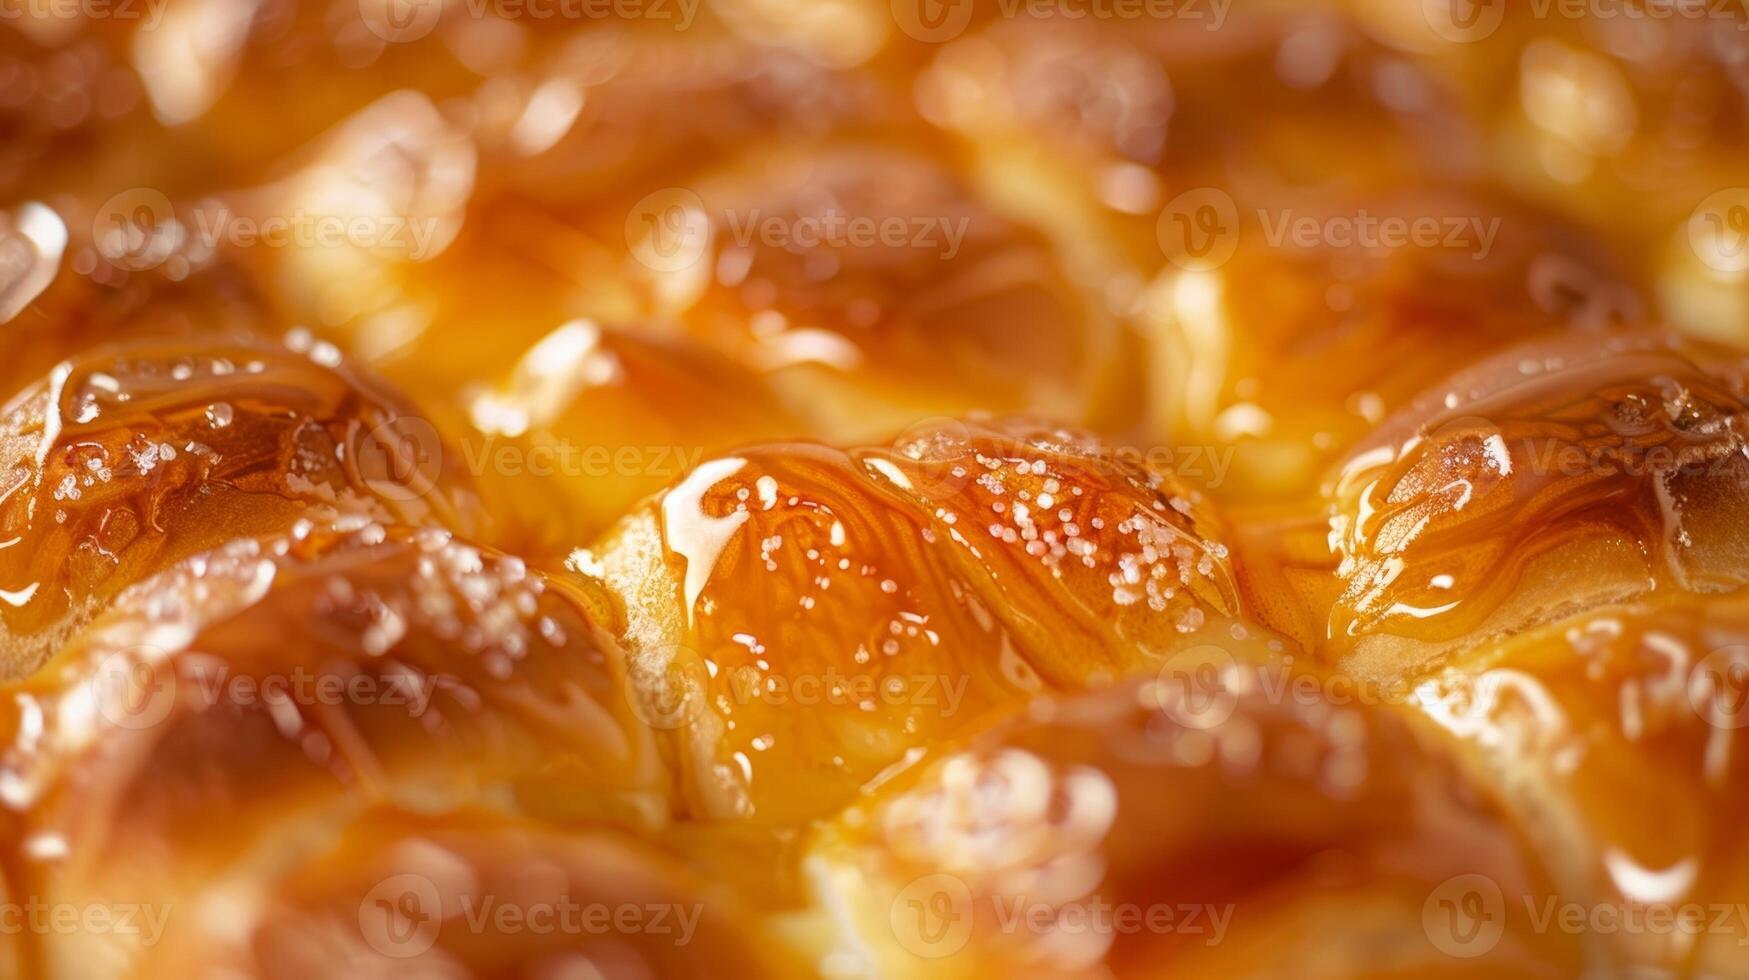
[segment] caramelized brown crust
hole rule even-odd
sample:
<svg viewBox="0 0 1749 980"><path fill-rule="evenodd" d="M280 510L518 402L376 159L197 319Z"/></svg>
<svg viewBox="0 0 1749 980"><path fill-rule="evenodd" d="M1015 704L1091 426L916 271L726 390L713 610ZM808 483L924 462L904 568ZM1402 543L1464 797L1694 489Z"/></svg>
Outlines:
<svg viewBox="0 0 1749 980"><path fill-rule="evenodd" d="M531 0L0 4L0 533L0 978L389 976L1282 977L1749 975L1741 729L1749 727L1747 357L1656 330L1739 344L1749 337L1749 32L1731 4L1150 0ZM90 925L130 907L133 929ZM74 929L27 918L79 911Z"/></svg>
<svg viewBox="0 0 1749 980"><path fill-rule="evenodd" d="M1544 975L1568 971L1578 962L1572 937L1536 933L1516 898L1553 893L1538 856L1501 817L1497 803L1470 793L1458 769L1428 734L1385 707L1327 702L1328 678L1257 660L1236 648L1193 651L1152 678L1044 706L948 750L848 810L817 839L822 885L849 912L841 956L862 949L877 972L916 976L1085 975L1264 976L1290 961L1297 976ZM1484 899L1480 910L1454 904L1470 892Z"/></svg>
<svg viewBox="0 0 1749 980"><path fill-rule="evenodd" d="M353 975L572 977L798 977L808 975L726 888L702 880L678 861L640 840L602 827L563 831L490 813L462 811L439 818L380 809L367 814L290 861L281 860L242 895L213 889L198 899L235 905L229 922L170 918L163 943L143 960L136 976L209 975L231 971L268 980L306 977L344 964Z"/></svg>
<svg viewBox="0 0 1749 980"><path fill-rule="evenodd" d="M477 531L485 521L452 453L445 453L435 432L398 402L342 369L332 346L313 346L299 352L266 344L133 345L86 353L57 365L46 378L12 398L0 420L0 468L7 485L0 503L0 531L7 541L0 565L5 591L5 670L15 676L31 671L117 591L184 557L234 538L283 530L302 517L325 522L347 514Z"/></svg>
<svg viewBox="0 0 1749 980"><path fill-rule="evenodd" d="M667 777L624 692L624 665L604 624L613 613L603 593L585 584L548 580L513 558L475 549L436 529L391 528L354 518L351 532L321 532L302 521L288 536L240 540L175 566L128 591L30 679L12 684L5 703L9 747L0 763L7 805L17 826L11 867L23 869L32 894L63 903L159 899L178 905L264 857L288 813L300 813L309 833L379 801L432 812L476 804L563 820L589 818L651 828L667 822ZM48 937L40 954L46 967L89 961L79 944Z"/></svg>
<svg viewBox="0 0 1749 980"><path fill-rule="evenodd" d="M400 149L430 171L455 171L453 187L432 186L408 217L469 230L435 235L423 252L341 248L257 259L280 282L275 290L291 314L332 324L394 379L414 370L428 400L467 401L481 375L505 371L553 331L580 319L730 359L756 401L767 387L807 433L846 443L883 438L922 418L971 412L1043 411L1076 423L1118 411L1106 391L1118 342L1116 320L1039 232L994 210L931 145L930 135L913 121L894 145L849 139L779 152L764 148L721 157L658 182L645 172L617 183L559 181L555 188L480 188L482 202L465 213L442 202L472 189L473 144L411 98L373 107L377 122L354 121L362 132L374 132L403 116L417 121ZM242 198L243 211L319 207L349 181L368 182L341 132L314 162L286 183ZM701 425L709 425L711 391L688 398ZM488 273L503 287L485 295L468 285ZM406 180L433 182L411 169Z"/></svg>
<svg viewBox="0 0 1749 980"><path fill-rule="evenodd" d="M1487 136L1488 167L1533 198L1558 203L1628 249L1643 249L1684 219L1706 193L1741 182L1740 156L1749 132L1749 106L1743 98L1749 52L1749 13L1739 4L1533 7L1507 3L1481 12L1441 0L1416 10L1370 0L1351 3L1375 32L1406 52L1460 96Z"/></svg>
<svg viewBox="0 0 1749 980"><path fill-rule="evenodd" d="M1080 430L1020 419L990 423L941 420L912 428L890 450L870 450L856 454L866 470L884 477L951 529L947 538L963 569L997 597L1004 616L1042 652L1054 644L1071 651L1133 647L1162 656L1205 629L1217 630L1240 616L1224 525L1204 496L1178 477Z"/></svg>
<svg viewBox="0 0 1749 980"><path fill-rule="evenodd" d="M831 145L749 154L743 161L697 174L631 242L633 255L649 266L657 311L677 318L687 334L764 373L821 434L841 443L886 437L920 418L980 411L1003 413L1028 410L1071 421L1085 420L1096 405L1097 384L1110 371L1115 339L1113 323L1038 232L991 209L954 170L926 152L841 140ZM657 202L641 203L629 211L634 220ZM655 249L664 245L676 250L667 263Z"/></svg>
<svg viewBox="0 0 1749 980"><path fill-rule="evenodd" d="M1176 481L1111 455L1084 435L1017 422L990 426L947 422L891 449L840 451L808 444L756 447L702 463L688 478L636 511L594 552L577 555L574 567L601 573L625 597L633 681L665 725L676 729L674 746L696 816L784 821L827 813L867 780L933 741L1013 709L1043 690L1072 690L1141 669L1206 632L1223 635L1238 612L1231 572L1213 520Z"/></svg>
<svg viewBox="0 0 1749 980"><path fill-rule="evenodd" d="M697 188L717 163L784 135L853 134L903 125L914 139L920 131L898 94L863 74L831 70L794 51L731 40L715 22L684 32L604 22L598 29L556 34L545 42L483 44L518 69L446 101L411 88L363 102L318 133L279 171L230 190L221 200L240 215L257 220L303 212L347 218L361 210L380 228L403 218L435 218L442 233L425 237L414 224L385 249L239 249L239 258L258 268L282 314L343 338L365 358L390 366L410 358L436 374L434 396L450 398L463 382L510 363L504 356L579 315L610 322L634 322L669 308L671 285L628 254L629 232L646 230L643 220L669 217L640 200L655 192ZM462 19L462 28L490 34L492 27ZM425 45L389 45L397 53Z"/></svg>
<svg viewBox="0 0 1749 980"><path fill-rule="evenodd" d="M1734 903L1749 875L1736 817L1745 808L1745 726L1749 724L1749 612L1738 599L1705 602L1683 596L1674 603L1639 603L1575 616L1457 656L1445 667L1416 678L1414 702L1470 752L1483 780L1496 786L1543 851L1566 899L1587 908L1680 910L1687 918L1703 911L1706 922L1675 930L1623 930L1586 936L1593 952L1623 972L1670 969L1697 975L1732 975L1745 969L1749 928Z"/></svg>
<svg viewBox="0 0 1749 980"><path fill-rule="evenodd" d="M810 56L805 45L789 45L773 30L756 27L731 37L718 22L681 32L624 25L577 33L533 63L533 77L509 99L506 92L480 92L482 144L501 166L491 168L492 193L557 208L614 199L630 190L688 183L703 165L732 157L752 146L796 138L871 134L908 126L915 116L907 107L903 81ZM550 93L572 90L582 98L574 123L534 146L515 128L543 87ZM695 8L706 21L727 12L729 1Z"/></svg>
<svg viewBox="0 0 1749 980"><path fill-rule="evenodd" d="M1160 234L1174 264L1144 296L1138 316L1148 342L1147 425L1156 438L1228 454L1228 467L1211 491L1226 500L1247 504L1306 501L1326 471L1389 417L1456 369L1531 338L1571 336L1579 347L1611 328L1639 322L1645 303L1607 251L1569 224L1498 194L1423 188L1411 191L1319 195L1274 205L1252 194L1223 197L1232 223L1203 227L1200 206L1169 208ZM1200 243L1211 250L1203 261L1191 250Z"/></svg>
<svg viewBox="0 0 1749 980"><path fill-rule="evenodd" d="M492 508L514 526L507 534L531 555L560 561L580 544L593 539L642 499L679 480L705 458L757 439L778 439L808 427L767 386L759 374L714 351L701 349L658 329L615 329L582 318L562 324L530 346L512 368L491 383L469 385L464 405L452 406L453 423L443 430L460 433L462 458Z"/></svg>
<svg viewBox="0 0 1749 980"><path fill-rule="evenodd" d="M123 343L237 343L285 332L270 326L260 287L231 256L223 256L159 205L162 196L149 189L135 189L103 201L58 197L23 201L0 214L0 324L0 392L7 401L48 374L57 363Z"/></svg>
<svg viewBox="0 0 1749 980"><path fill-rule="evenodd" d="M1410 670L1425 658L1585 608L1667 589L1715 594L1744 584L1740 507L1749 478L1743 431L1745 406L1738 393L1656 338L1626 338L1530 346L1502 354L1434 389L1343 464L1332 489L1331 547L1340 558L1340 593L1332 607L1325 643L1348 669L1378 676Z"/></svg>
<svg viewBox="0 0 1749 980"><path fill-rule="evenodd" d="M357 976L399 973L437 977L803 977L804 973L722 884L711 884L651 845L609 830L554 831L544 826L475 811L438 818L381 810L353 823L241 894L210 894L206 899L239 905L230 922L171 919L163 943L141 962L138 977L189 977L212 971L240 971L265 979L309 977L343 964Z"/></svg>
<svg viewBox="0 0 1749 980"><path fill-rule="evenodd" d="M1052 16L1001 16L1001 5L971 4L972 22L950 41L922 46L928 56L916 83L916 104L927 119L961 140L981 189L1000 205L1037 223L1118 303L1126 306L1165 263L1155 227L1171 203L1218 191L1258 207L1308 203L1323 194L1381 190L1474 175L1481 155L1472 132L1449 108L1453 97L1424 69L1373 40L1347 18L1313 10L1174 6L1171 16L1115 16L1111 5L1066 3Z"/></svg>

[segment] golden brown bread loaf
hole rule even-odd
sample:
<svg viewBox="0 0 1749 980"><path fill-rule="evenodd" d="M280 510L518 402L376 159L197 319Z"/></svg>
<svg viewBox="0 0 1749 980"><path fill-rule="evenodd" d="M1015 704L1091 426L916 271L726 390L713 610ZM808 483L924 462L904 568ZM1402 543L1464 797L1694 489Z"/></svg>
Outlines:
<svg viewBox="0 0 1749 980"><path fill-rule="evenodd" d="M1749 976L1749 870L1740 840L1749 685L1749 189L1749 55L1740 11L1628 5L1248 4L891 0L297 4L170 0L133 18L83 8L0 19L0 957L0 977L1096 977Z"/></svg>
<svg viewBox="0 0 1749 980"><path fill-rule="evenodd" d="M702 463L678 484L635 509L594 553L579 554L576 566L596 570L626 602L626 645L636 684L657 698L699 816L794 820L827 814L875 775L931 744L1050 691L1073 690L1134 672L1198 634L1238 622L1237 592L1226 551L1207 509L1169 478L1110 456L1085 435L1015 423L987 427L948 422L894 448L846 452L815 445L752 446Z"/></svg>

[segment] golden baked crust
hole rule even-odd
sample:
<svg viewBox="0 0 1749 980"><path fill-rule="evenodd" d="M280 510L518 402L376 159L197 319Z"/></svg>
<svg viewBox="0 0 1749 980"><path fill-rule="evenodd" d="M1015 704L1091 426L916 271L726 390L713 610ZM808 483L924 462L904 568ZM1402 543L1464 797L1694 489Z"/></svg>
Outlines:
<svg viewBox="0 0 1749 980"><path fill-rule="evenodd" d="M1749 15L1724 4L1127 0L518 0L75 3L0 18L0 977L1315 977L1749 975L1749 857L1741 843L1749 706L1749 129Z"/></svg>

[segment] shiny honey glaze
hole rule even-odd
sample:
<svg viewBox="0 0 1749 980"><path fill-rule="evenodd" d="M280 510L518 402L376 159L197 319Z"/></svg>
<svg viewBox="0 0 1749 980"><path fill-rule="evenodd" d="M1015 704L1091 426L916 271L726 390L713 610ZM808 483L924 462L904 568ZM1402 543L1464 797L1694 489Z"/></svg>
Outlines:
<svg viewBox="0 0 1749 980"><path fill-rule="evenodd" d="M148 20L44 10L0 23L0 913L131 908L144 929L0 927L0 976L957 977L1749 976L1749 857L1740 840L1749 685L1749 172L1749 55L1740 10L1613 5L984 3L726 0L619 8L170 0Z"/></svg>

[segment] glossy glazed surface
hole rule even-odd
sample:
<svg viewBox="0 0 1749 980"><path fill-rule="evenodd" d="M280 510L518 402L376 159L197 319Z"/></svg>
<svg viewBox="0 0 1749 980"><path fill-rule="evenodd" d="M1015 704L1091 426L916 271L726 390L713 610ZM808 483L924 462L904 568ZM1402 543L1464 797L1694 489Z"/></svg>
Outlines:
<svg viewBox="0 0 1749 980"><path fill-rule="evenodd" d="M166 0L130 16L86 2L0 21L0 978L578 977L1408 977L1749 976L1749 872L1742 835L1749 612L1749 33L1731 5L851 0L435 3Z"/></svg>

